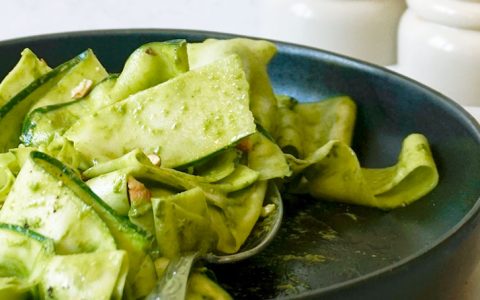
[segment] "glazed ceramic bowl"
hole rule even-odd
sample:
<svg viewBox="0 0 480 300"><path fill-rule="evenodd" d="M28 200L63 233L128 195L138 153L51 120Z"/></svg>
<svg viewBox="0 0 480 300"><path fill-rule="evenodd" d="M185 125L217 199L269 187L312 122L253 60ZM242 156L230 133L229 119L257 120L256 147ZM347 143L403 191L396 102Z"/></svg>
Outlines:
<svg viewBox="0 0 480 300"><path fill-rule="evenodd" d="M312 299L452 299L460 293L464 283L480 258L480 199L480 127L459 105L428 88L387 70L323 51L277 42L279 51L271 63L269 71L276 92L290 95L302 101L312 101L339 94L348 94L358 103L358 116L353 145L364 167L383 167L394 163L403 137L415 131L426 135L430 142L440 175L439 185L427 196L407 207L388 212L373 209L326 202L306 198L297 200L285 199L286 214L282 229L274 241L262 254L243 262L231 265L211 266L220 282L237 299L293 298ZM230 35L204 32L165 30L120 30L71 33L41 36L0 42L0 76L4 75L15 63L22 49L28 46L52 65L62 62L87 48L92 48L109 71L118 72L129 53L144 42L183 38L191 41L201 41L209 37L230 38Z"/></svg>

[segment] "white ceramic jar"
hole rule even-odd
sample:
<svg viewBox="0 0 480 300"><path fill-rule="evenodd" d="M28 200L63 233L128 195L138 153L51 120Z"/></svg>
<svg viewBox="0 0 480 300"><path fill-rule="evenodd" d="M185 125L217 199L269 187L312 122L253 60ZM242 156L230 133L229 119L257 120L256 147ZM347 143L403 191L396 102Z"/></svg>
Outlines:
<svg viewBox="0 0 480 300"><path fill-rule="evenodd" d="M405 0L260 0L259 4L260 8L260 36L316 47L350 56L381 65L388 65L396 62L396 36L399 20L406 7Z"/></svg>
<svg viewBox="0 0 480 300"><path fill-rule="evenodd" d="M408 0L408 9L403 16L399 27L398 44L398 64L394 69L429 86L430 86L463 105L470 106L480 106L480 0Z"/></svg>

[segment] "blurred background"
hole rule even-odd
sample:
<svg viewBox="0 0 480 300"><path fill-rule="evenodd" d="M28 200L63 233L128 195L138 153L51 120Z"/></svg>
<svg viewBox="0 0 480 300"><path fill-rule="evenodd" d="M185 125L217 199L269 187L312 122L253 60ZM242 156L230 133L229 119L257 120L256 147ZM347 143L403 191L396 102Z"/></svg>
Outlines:
<svg viewBox="0 0 480 300"><path fill-rule="evenodd" d="M386 67L419 81L443 93L464 107L475 117L480 120L480 0L238 0L177 0L173 1L161 0L99 0L95 1L87 0L40 1L36 0L10 0L2 2L0 13L0 40L58 32L100 29L137 28L170 28L218 31L297 43L336 52ZM466 282L466 289L469 299L480 299L480 269L472 281Z"/></svg>

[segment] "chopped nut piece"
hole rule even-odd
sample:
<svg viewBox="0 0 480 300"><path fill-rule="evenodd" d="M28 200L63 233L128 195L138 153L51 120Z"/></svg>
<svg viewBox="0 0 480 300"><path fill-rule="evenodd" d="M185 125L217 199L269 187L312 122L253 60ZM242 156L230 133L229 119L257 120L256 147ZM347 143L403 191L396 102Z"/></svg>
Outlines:
<svg viewBox="0 0 480 300"><path fill-rule="evenodd" d="M161 162L161 160L159 156L155 154L151 154L147 155L147 156L152 163L152 164L156 166L160 166Z"/></svg>
<svg viewBox="0 0 480 300"><path fill-rule="evenodd" d="M248 137L241 140L240 141L237 145L236 148L243 152L248 153L252 148L252 143Z"/></svg>
<svg viewBox="0 0 480 300"><path fill-rule="evenodd" d="M145 51L145 53L152 56L156 56L157 54L153 49L149 47L149 49L148 47Z"/></svg>
<svg viewBox="0 0 480 300"><path fill-rule="evenodd" d="M261 215L262 217L266 217L270 215L276 208L276 205L274 204L268 204L262 208Z"/></svg>
<svg viewBox="0 0 480 300"><path fill-rule="evenodd" d="M71 93L71 97L74 99L78 99L82 98L86 95L87 95L91 88L93 84L93 81L89 79L83 79L76 87L72 89Z"/></svg>
<svg viewBox="0 0 480 300"><path fill-rule="evenodd" d="M150 202L151 197L151 193L144 185L144 184L138 181L133 177L129 175L127 184L128 190L129 199L132 206L137 206L141 204L141 203Z"/></svg>

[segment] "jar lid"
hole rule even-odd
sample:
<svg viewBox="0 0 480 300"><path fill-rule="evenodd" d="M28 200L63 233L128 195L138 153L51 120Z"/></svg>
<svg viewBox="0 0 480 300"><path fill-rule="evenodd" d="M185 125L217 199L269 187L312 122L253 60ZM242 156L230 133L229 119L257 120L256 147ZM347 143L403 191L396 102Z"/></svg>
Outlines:
<svg viewBox="0 0 480 300"><path fill-rule="evenodd" d="M408 6L415 14L426 20L450 26L474 30L480 30L480 0L407 0Z"/></svg>

